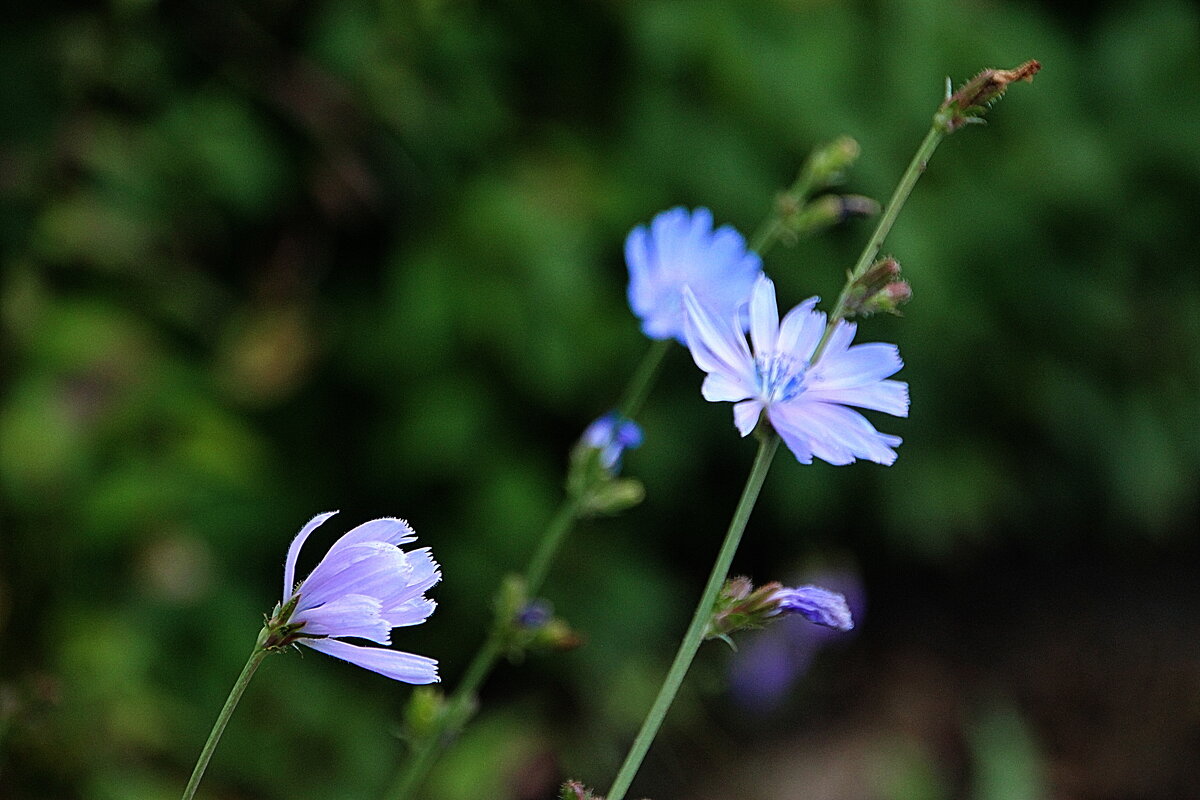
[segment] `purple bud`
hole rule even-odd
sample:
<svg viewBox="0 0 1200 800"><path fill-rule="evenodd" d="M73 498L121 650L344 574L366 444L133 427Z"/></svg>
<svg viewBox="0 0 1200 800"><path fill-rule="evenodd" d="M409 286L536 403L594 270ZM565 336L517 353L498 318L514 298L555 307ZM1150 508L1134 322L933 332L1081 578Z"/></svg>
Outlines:
<svg viewBox="0 0 1200 800"><path fill-rule="evenodd" d="M607 471L616 472L620 467L620 463L624 450L638 448L643 440L643 434L639 426L633 420L620 416L616 411L605 414L591 423L581 436L581 442L586 446L600 451L600 463Z"/></svg>

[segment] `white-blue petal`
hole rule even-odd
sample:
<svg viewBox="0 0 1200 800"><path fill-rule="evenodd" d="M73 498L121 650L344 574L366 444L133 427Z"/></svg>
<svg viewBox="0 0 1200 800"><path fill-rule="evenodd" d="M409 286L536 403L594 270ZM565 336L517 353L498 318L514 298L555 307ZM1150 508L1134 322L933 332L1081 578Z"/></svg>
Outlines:
<svg viewBox="0 0 1200 800"><path fill-rule="evenodd" d="M723 374L732 381L753 386L754 373L753 358L741 333L731 320L715 319L700 303L688 287L684 287L683 296L686 311L685 326L687 344L696 363L705 372Z"/></svg>
<svg viewBox="0 0 1200 800"><path fill-rule="evenodd" d="M295 588L295 570L299 552L302 546L310 534L320 525L338 512L334 511L316 515L303 527L289 545L285 560L284 580L282 600L285 604L293 595Z"/></svg>
<svg viewBox="0 0 1200 800"><path fill-rule="evenodd" d="M862 386L888 378L904 367L896 345L881 343L865 343L839 351L828 349L810 373L809 386L818 389L842 389Z"/></svg>
<svg viewBox="0 0 1200 800"><path fill-rule="evenodd" d="M766 275L760 275L755 282L750 301L750 331L754 354L760 355L776 352L779 327L778 309L774 284Z"/></svg>
<svg viewBox="0 0 1200 800"><path fill-rule="evenodd" d="M381 615L382 606L378 599L359 594L352 594L342 596L316 607L297 613L293 621L304 623L302 634L316 636L351 637L367 639L386 645L390 643L390 631L393 626Z"/></svg>
<svg viewBox="0 0 1200 800"><path fill-rule="evenodd" d="M757 400L751 399L735 404L733 409L735 425L741 436L744 437L751 433L757 425L763 409L763 403Z"/></svg>
<svg viewBox="0 0 1200 800"><path fill-rule="evenodd" d="M805 400L845 405L880 411L900 417L907 417L909 409L908 383L892 380L882 380L868 385L839 389L812 389L805 392Z"/></svg>
<svg viewBox="0 0 1200 800"><path fill-rule="evenodd" d="M813 309L820 298L812 297L789 311L781 321L776 345L778 352L792 355L806 362L810 360L824 331L826 324L826 315L822 312Z"/></svg>
<svg viewBox="0 0 1200 800"><path fill-rule="evenodd" d="M428 684L439 681L436 660L414 654L377 647L359 646L333 639L300 639L301 643L313 649L343 660L393 679L413 684Z"/></svg>
<svg viewBox="0 0 1200 800"><path fill-rule="evenodd" d="M702 397L711 402L733 402L746 399L754 394L754 388L745 384L723 372L712 372L707 375L702 385Z"/></svg>

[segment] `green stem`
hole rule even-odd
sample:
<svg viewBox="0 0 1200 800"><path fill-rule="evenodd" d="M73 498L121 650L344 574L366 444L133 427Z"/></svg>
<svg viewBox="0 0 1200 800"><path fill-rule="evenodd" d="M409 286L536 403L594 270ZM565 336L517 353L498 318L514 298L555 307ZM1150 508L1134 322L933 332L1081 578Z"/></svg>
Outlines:
<svg viewBox="0 0 1200 800"><path fill-rule="evenodd" d="M937 147L947 134L942 126L935 122L918 148L896 187L875 229L851 271L829 318L825 333L812 359L814 363L823 352L834 327L845 316L847 303L854 282L866 272L874 262L903 207Z"/></svg>
<svg viewBox="0 0 1200 800"><path fill-rule="evenodd" d="M219 740L234 711L256 670L269 651L257 645L237 679L220 713L200 754L192 774L182 796L182 800L191 800L194 796Z"/></svg>
<svg viewBox="0 0 1200 800"><path fill-rule="evenodd" d="M765 255L783 235L787 229L781 218L781 212L778 207L778 203L790 198L798 209L815 189L816 177L811 156L806 161L792 186L785 192L777 202L776 209L761 224L750 240L749 248L761 256Z"/></svg>
<svg viewBox="0 0 1200 800"><path fill-rule="evenodd" d="M395 800L406 800L415 793L451 739L447 734L465 725L472 701L503 653L504 642L501 630L497 627L489 635L470 663L461 681L448 700L446 711L438 727L415 745L413 754L386 796ZM581 504L577 498L567 497L561 504L548 525L522 577L528 594L531 598L540 590L558 550L580 516ZM653 342L635 371L618 407L618 414L630 418L639 413L649 394L672 340L668 339Z"/></svg>
<svg viewBox="0 0 1200 800"><path fill-rule="evenodd" d="M568 496L561 503L555 515L547 527L537 548L526 569L524 578L525 588L529 597L534 597L540 589L545 579L550 566L563 540L572 529L580 511L581 503L579 499Z"/></svg>
<svg viewBox="0 0 1200 800"><path fill-rule="evenodd" d="M448 703L443 718L444 722L432 733L423 739L387 796L399 800L410 797L423 782L447 743L447 730L461 728L466 722L466 718L470 712L470 704L501 655L504 641L498 631L493 631L474 657L462 679Z"/></svg>
<svg viewBox="0 0 1200 800"><path fill-rule="evenodd" d="M653 341L635 372L620 401L617 410L620 416L631 419L639 413L652 388L665 356L674 340L669 338Z"/></svg>
<svg viewBox="0 0 1200 800"><path fill-rule="evenodd" d="M772 432L762 440L743 492L730 523L727 533L692 619L658 695L647 716L607 796L608 800L622 800L643 760L665 717L702 642L720 589L725 579L779 443L779 437Z"/></svg>

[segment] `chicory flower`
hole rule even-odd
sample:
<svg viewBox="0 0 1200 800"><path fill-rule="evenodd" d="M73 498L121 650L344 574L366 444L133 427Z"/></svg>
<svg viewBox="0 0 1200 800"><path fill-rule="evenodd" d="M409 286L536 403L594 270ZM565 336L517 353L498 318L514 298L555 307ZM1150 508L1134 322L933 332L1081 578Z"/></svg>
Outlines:
<svg viewBox="0 0 1200 800"><path fill-rule="evenodd" d="M751 348L741 330L738 317L709 308L701 297L685 287L687 341L695 363L708 374L701 389L705 399L714 402L734 402L734 423L743 437L751 433L763 414L800 462L809 464L814 456L834 465L848 464L860 458L887 465L893 464L901 438L879 432L851 406L880 411L904 418L910 406L907 383L887 379L903 366L896 346L873 342L851 346L857 326L840 319L834 327L822 356L813 361L826 326L826 314L815 310L815 296L793 309L780 321L774 286L768 277L757 278L749 304Z"/></svg>
<svg viewBox="0 0 1200 800"><path fill-rule="evenodd" d="M621 457L626 449L636 449L642 444L643 436L641 428L632 420L622 416L614 411L605 414L594 421L585 429L580 440L584 446L597 450L600 464L604 469L614 474L620 470Z"/></svg>
<svg viewBox="0 0 1200 800"><path fill-rule="evenodd" d="M291 544L286 557L282 600L269 626L278 633L271 646L277 647L295 642L394 679L413 684L438 682L437 661L423 656L389 649L391 629L422 623L433 611L437 604L423 594L441 579L440 569L427 548L405 551L399 546L416 540L413 530L404 520L389 518L376 519L352 529L337 540L314 569L298 586L295 582L295 568L300 549L310 534L336 512L318 514L303 527ZM385 647L364 646L342 641L346 637L370 640Z"/></svg>
<svg viewBox="0 0 1200 800"><path fill-rule="evenodd" d="M704 207L691 211L678 207L658 214L647 227L639 226L630 231L625 243L625 254L630 276L628 299L632 310L642 321L642 330L650 338L659 340L673 338L686 345L682 294L685 284L709 308L722 318L734 318L745 303L762 268L760 256L748 249L744 237L729 225L713 230L712 213Z"/></svg>

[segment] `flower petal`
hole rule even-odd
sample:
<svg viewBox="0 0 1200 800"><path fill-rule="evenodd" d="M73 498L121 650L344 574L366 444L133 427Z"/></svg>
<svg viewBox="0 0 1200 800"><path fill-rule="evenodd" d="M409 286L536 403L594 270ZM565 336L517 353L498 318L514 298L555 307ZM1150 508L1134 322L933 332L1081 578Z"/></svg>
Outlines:
<svg viewBox="0 0 1200 800"><path fill-rule="evenodd" d="M742 382L734 379L723 373L714 372L708 374L703 382L701 392L705 400L712 402L733 402L745 399L751 394Z"/></svg>
<svg viewBox="0 0 1200 800"><path fill-rule="evenodd" d="M854 626L851 612L844 595L815 586L808 585L795 588L782 588L773 595L773 599L779 603L779 613L798 613L813 623L843 631L851 630Z"/></svg>
<svg viewBox="0 0 1200 800"><path fill-rule="evenodd" d="M884 380L867 385L841 389L813 389L805 392L806 400L853 406L880 411L900 417L907 417L909 408L908 383L892 380Z"/></svg>
<svg viewBox="0 0 1200 800"><path fill-rule="evenodd" d="M774 284L766 275L760 275L755 282L750 301L750 333L754 353L759 356L776 351L779 327L778 309Z"/></svg>
<svg viewBox="0 0 1200 800"><path fill-rule="evenodd" d="M780 325L776 346L778 352L790 354L806 362L810 361L826 325L826 315L822 312L814 310L819 298L812 297L790 310L783 318Z"/></svg>
<svg viewBox="0 0 1200 800"><path fill-rule="evenodd" d="M757 425L764 407L761 401L751 399L735 404L733 409L735 424L741 436L744 437L751 433Z"/></svg>
<svg viewBox="0 0 1200 800"><path fill-rule="evenodd" d="M300 601L297 606L297 613L330 601L347 594L363 594L375 597L386 598L398 588L407 587L412 570L404 552L395 546L380 542L365 542L331 550L299 587Z"/></svg>
<svg viewBox="0 0 1200 800"><path fill-rule="evenodd" d="M685 309L685 328L687 344L696 364L706 373L720 373L733 382L739 383L747 390L743 397L753 395L754 377L753 358L742 334L731 324L732 320L717 320L702 306L688 287L684 287L683 294Z"/></svg>
<svg viewBox="0 0 1200 800"><path fill-rule="evenodd" d="M294 617L294 622L303 622L302 635L307 636L334 636L364 638L386 645L390 643L390 631L393 626L381 615L382 605L378 599L360 594L349 594L327 602L317 607L298 612Z"/></svg>
<svg viewBox="0 0 1200 800"><path fill-rule="evenodd" d="M295 570L299 552L306 539L320 525L338 512L334 511L316 515L303 527L290 544L285 561L284 580L282 602L286 603L292 596L295 590Z"/></svg>
<svg viewBox="0 0 1200 800"><path fill-rule="evenodd" d="M841 389L857 387L883 380L898 372L903 366L898 349L895 345L883 343L869 343L857 345L845 350L835 352L831 346L812 370L809 381L812 389Z"/></svg>
<svg viewBox="0 0 1200 800"><path fill-rule="evenodd" d="M414 654L377 647L359 646L333 639L300 639L301 643L311 648L393 679L412 684L427 684L439 681L436 660Z"/></svg>
<svg viewBox="0 0 1200 800"><path fill-rule="evenodd" d="M893 448L903 441L898 437L880 433L860 414L844 406L826 403L798 401L773 405L769 410L770 421L802 463L808 463L802 455L810 454L835 465L850 464L858 457L886 465L892 464L897 456Z"/></svg>
<svg viewBox="0 0 1200 800"><path fill-rule="evenodd" d="M331 551L342 546L370 541L384 542L397 546L417 540L416 534L406 520L395 518L378 518L364 523L352 529L339 538L330 549Z"/></svg>

